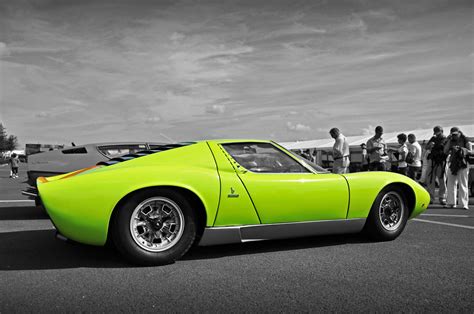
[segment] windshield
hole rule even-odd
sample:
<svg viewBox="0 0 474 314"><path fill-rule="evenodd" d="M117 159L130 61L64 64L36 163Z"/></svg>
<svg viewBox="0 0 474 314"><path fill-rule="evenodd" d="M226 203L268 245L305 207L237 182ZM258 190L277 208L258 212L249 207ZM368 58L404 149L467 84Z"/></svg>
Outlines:
<svg viewBox="0 0 474 314"><path fill-rule="evenodd" d="M287 150L288 152L305 164L311 168L316 172L321 173L328 173L330 172L326 169L301 156L300 156L293 152L289 150Z"/></svg>
<svg viewBox="0 0 474 314"><path fill-rule="evenodd" d="M249 143L244 142L240 143L223 144L224 149L229 153L236 162L249 171L261 173L308 173L310 171L295 160L280 150L270 143Z"/></svg>

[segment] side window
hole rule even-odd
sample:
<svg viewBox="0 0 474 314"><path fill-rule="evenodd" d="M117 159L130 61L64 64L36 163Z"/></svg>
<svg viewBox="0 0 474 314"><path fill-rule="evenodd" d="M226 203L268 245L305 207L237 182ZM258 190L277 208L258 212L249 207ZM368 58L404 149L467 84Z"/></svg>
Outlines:
<svg viewBox="0 0 474 314"><path fill-rule="evenodd" d="M102 146L98 147L98 149L101 153L110 158L112 158L131 153L134 153L142 150L146 150L146 145L144 144L121 144L117 145L110 145Z"/></svg>
<svg viewBox="0 0 474 314"><path fill-rule="evenodd" d="M231 144L222 144L225 150L233 157L236 162L249 171L260 173L305 173L310 172L295 160L271 144L269 143L235 143Z"/></svg>

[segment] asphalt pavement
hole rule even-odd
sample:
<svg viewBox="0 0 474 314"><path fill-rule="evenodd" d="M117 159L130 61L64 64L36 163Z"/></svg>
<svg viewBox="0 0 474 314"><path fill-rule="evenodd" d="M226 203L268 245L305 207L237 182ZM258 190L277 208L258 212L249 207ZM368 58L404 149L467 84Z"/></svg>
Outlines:
<svg viewBox="0 0 474 314"><path fill-rule="evenodd" d="M9 179L7 167L0 167L0 313L19 312L246 312L448 312L474 313L474 205L470 210L446 209L434 205L415 220L411 220L400 237L392 242L372 242L360 235L329 236L277 241L268 241L210 247L195 247L175 264L158 267L138 267L128 264L111 248L95 247L59 241L54 236L54 230L45 213L19 194L19 190L26 185L23 168L19 179Z"/></svg>

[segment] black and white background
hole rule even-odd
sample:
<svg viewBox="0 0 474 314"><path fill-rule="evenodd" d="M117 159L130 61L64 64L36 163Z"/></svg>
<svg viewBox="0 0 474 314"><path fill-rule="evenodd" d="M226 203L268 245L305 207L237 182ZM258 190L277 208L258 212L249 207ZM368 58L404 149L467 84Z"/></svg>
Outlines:
<svg viewBox="0 0 474 314"><path fill-rule="evenodd" d="M467 125L473 122L473 47L473 1L440 0L252 1L70 0L0 0L0 119L21 143L81 143L134 140L159 141L170 139L178 141L211 138L265 138L284 142L328 137L328 130L337 125L345 135L370 134L376 125L383 125L387 131L408 130L444 125ZM411 221L399 239L388 243L372 243L358 236L323 237L193 249L184 259L165 267L137 268L124 263L113 250L58 243L44 214L21 202L5 203L16 198L23 183L8 180L7 168L0 168L0 312L217 312L330 312L474 312L473 213L431 207L419 221Z"/></svg>

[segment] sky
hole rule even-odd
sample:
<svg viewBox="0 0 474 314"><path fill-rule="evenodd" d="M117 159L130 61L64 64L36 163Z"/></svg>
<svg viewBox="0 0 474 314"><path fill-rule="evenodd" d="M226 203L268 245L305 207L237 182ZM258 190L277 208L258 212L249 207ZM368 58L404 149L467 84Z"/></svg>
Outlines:
<svg viewBox="0 0 474 314"><path fill-rule="evenodd" d="M387 132L431 127L435 125L457 125L472 124L474 120L474 44L473 1L439 0L353 0L239 1L211 0L195 1L121 0L68 1L64 0L0 0L0 119L9 134L17 135L21 143L80 144L109 141L165 141L169 139L176 141L218 138L257 138L287 141L329 138L328 129L338 126L345 135L370 134L376 125L382 125Z"/></svg>

